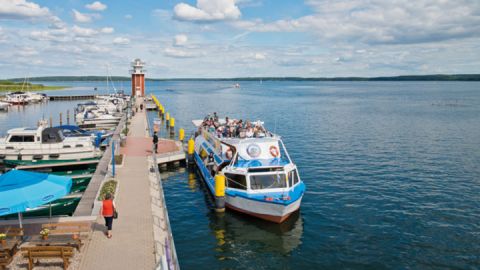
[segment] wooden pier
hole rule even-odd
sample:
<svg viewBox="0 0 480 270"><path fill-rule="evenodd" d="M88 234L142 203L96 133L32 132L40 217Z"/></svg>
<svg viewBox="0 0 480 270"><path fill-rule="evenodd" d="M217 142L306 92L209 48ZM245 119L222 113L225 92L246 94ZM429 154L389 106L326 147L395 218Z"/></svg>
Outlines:
<svg viewBox="0 0 480 270"><path fill-rule="evenodd" d="M52 101L63 101L80 100L93 100L95 97L95 95L69 95L67 96L48 96L49 100Z"/></svg>

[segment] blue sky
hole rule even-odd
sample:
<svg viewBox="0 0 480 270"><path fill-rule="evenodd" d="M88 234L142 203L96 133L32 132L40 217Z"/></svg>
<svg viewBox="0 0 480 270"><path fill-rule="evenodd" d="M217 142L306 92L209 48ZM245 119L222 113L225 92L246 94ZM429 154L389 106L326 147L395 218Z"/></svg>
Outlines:
<svg viewBox="0 0 480 270"><path fill-rule="evenodd" d="M381 76L415 74L460 73L480 73L480 0L395 0L288 0L197 0L181 1L139 0L135 1L27 0L0 0L0 70L2 78L65 75L105 75L109 66L110 74L128 76L129 62L137 57L147 62L148 78L273 76L331 77L336 76Z"/></svg>

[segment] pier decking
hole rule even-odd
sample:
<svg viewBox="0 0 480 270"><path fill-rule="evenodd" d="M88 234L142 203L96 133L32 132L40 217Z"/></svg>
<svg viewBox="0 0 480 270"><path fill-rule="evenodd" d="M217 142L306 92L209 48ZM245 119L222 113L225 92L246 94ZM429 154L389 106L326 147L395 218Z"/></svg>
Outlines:
<svg viewBox="0 0 480 270"><path fill-rule="evenodd" d="M117 169L117 174L115 178L120 185L115 200L119 213L119 218L113 221L113 237L109 240L104 233L105 229L103 217L99 216L90 242L86 248L79 269L154 269L161 259L165 251L164 246L169 230L169 223L163 214L160 196L163 198L163 194L155 194L160 191L152 188L156 178L152 181L150 169L152 165L152 159L148 157L152 155L152 140L149 136L145 110L136 114L132 119L129 127L130 131L127 137L126 147L120 149L124 157L124 166ZM166 140L159 144L159 152L179 151L175 142Z"/></svg>

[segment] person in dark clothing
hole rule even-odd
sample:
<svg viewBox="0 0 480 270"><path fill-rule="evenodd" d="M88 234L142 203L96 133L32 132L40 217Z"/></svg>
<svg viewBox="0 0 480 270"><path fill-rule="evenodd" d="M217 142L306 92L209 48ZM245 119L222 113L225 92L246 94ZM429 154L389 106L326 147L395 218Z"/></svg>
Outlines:
<svg viewBox="0 0 480 270"><path fill-rule="evenodd" d="M143 104L144 103L140 104L140 110L143 111Z"/></svg>
<svg viewBox="0 0 480 270"><path fill-rule="evenodd" d="M214 156L213 152L210 152L208 158L207 156L206 163L207 167L209 170L212 176L216 175L215 174L214 167L215 163L214 160Z"/></svg>
<svg viewBox="0 0 480 270"><path fill-rule="evenodd" d="M154 132L153 136L154 152L157 153L158 143L158 139L159 141L157 134L157 132Z"/></svg>

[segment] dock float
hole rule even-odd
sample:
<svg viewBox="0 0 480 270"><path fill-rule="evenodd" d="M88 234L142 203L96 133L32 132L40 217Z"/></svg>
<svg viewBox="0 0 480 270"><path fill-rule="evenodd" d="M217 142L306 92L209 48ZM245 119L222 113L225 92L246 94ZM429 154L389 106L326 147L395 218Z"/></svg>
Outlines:
<svg viewBox="0 0 480 270"><path fill-rule="evenodd" d="M49 100L52 101L61 101L78 100L93 100L95 97L95 95L69 95L67 96L48 96Z"/></svg>
<svg viewBox="0 0 480 270"><path fill-rule="evenodd" d="M16 166L16 169L22 170L35 169L47 168L56 167L72 166L85 165L89 165L99 163L99 162L98 158L94 160L75 161L69 162L50 163L42 164L22 165Z"/></svg>

